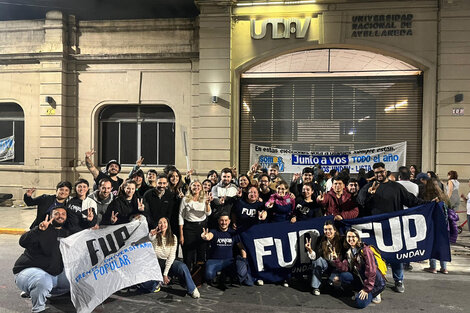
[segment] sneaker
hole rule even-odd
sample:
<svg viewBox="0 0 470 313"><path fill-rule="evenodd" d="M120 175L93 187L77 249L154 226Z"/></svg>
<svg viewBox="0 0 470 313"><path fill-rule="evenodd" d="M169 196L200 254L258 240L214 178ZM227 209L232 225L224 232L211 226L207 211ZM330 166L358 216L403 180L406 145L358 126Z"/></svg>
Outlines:
<svg viewBox="0 0 470 313"><path fill-rule="evenodd" d="M404 270L407 271L412 271L413 270L413 266L410 264L405 264L404 266Z"/></svg>
<svg viewBox="0 0 470 313"><path fill-rule="evenodd" d="M405 290L404 285L402 281L396 281L395 284L395 291L399 293L404 293Z"/></svg>
<svg viewBox="0 0 470 313"><path fill-rule="evenodd" d="M430 273L436 274L437 272L436 268L427 267L429 268L425 268L422 270Z"/></svg>
<svg viewBox="0 0 470 313"><path fill-rule="evenodd" d="M284 281L282 285L285 287L289 287L289 285L287 281Z"/></svg>
<svg viewBox="0 0 470 313"><path fill-rule="evenodd" d="M381 294L378 294L377 296L372 299L372 301L373 303L377 304L381 303Z"/></svg>
<svg viewBox="0 0 470 313"><path fill-rule="evenodd" d="M264 285L264 281L262 280L258 280L254 283L258 286L263 286Z"/></svg>
<svg viewBox="0 0 470 313"><path fill-rule="evenodd" d="M314 288L316 289L313 289L312 294L316 296L319 296L320 294L320 290L318 288Z"/></svg>
<svg viewBox="0 0 470 313"><path fill-rule="evenodd" d="M23 298L30 298L30 295L26 292L22 291L20 294L20 297Z"/></svg>
<svg viewBox="0 0 470 313"><path fill-rule="evenodd" d="M196 299L200 298L200 294L197 288L196 287L192 293L191 292L191 297L195 299Z"/></svg>
<svg viewBox="0 0 470 313"><path fill-rule="evenodd" d="M441 268L439 271L440 273L447 274L449 273L447 269L445 269Z"/></svg>

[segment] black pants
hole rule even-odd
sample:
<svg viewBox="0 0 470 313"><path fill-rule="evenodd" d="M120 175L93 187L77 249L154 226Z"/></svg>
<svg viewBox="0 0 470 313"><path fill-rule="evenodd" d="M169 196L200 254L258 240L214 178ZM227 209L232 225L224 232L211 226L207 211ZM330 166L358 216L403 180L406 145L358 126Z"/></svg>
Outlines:
<svg viewBox="0 0 470 313"><path fill-rule="evenodd" d="M207 244L201 237L203 230L206 226L206 221L200 222L191 222L185 221L183 228L184 243L182 249L183 247L183 260L191 272L194 268L197 262L205 262L206 258L206 250Z"/></svg>

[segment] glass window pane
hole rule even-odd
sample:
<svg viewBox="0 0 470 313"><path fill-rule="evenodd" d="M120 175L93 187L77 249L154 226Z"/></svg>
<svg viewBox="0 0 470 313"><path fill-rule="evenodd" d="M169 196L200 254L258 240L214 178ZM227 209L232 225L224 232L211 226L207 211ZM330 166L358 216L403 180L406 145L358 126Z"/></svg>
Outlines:
<svg viewBox="0 0 470 313"><path fill-rule="evenodd" d="M14 123L15 137L15 145L14 147L15 151L15 155L14 162L24 162L24 121L15 121Z"/></svg>
<svg viewBox="0 0 470 313"><path fill-rule="evenodd" d="M134 164L137 159L137 123L129 123L121 122L121 131L120 136L121 134L120 147L120 163L123 164L130 164L128 165Z"/></svg>
<svg viewBox="0 0 470 313"><path fill-rule="evenodd" d="M119 146L119 122L101 122L102 130L102 136L101 141L102 139L101 152L101 164L106 164L109 160L114 159L119 160L119 150L118 152Z"/></svg>
<svg viewBox="0 0 470 313"><path fill-rule="evenodd" d="M157 122L151 122L153 123L147 122L149 123L141 123L141 155L143 156L145 164L158 164L157 155L158 148L157 145Z"/></svg>
<svg viewBox="0 0 470 313"><path fill-rule="evenodd" d="M159 133L159 165L175 165L175 140L174 123L159 123L160 130Z"/></svg>

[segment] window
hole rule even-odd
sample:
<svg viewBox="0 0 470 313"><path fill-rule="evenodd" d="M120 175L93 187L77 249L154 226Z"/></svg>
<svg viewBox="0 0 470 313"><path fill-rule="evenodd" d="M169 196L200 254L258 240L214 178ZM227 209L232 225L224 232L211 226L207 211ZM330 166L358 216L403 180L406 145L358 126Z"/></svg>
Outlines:
<svg viewBox="0 0 470 313"><path fill-rule="evenodd" d="M1 161L0 164L24 164L24 114L22 108L18 104L14 103L0 103L0 140L7 137L14 136L14 158L12 159Z"/></svg>
<svg viewBox="0 0 470 313"><path fill-rule="evenodd" d="M143 106L127 106L115 105L106 107L102 110L99 117L100 127L100 161L101 165L106 164L109 160L114 159L118 160L122 165L133 165L139 156L144 156L144 164L155 166L173 165L175 162L175 120L173 110L166 105Z"/></svg>

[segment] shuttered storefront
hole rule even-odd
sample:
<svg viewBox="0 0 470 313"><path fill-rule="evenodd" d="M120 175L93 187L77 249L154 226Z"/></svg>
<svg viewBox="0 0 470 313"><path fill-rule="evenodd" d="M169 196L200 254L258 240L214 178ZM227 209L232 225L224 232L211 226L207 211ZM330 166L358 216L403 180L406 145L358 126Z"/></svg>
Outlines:
<svg viewBox="0 0 470 313"><path fill-rule="evenodd" d="M422 109L422 76L418 75L404 76L354 77L263 78L246 78L241 80L240 165L242 172L249 169L250 143L279 148L284 148L307 151L324 151L339 152L391 144L407 140L407 164L415 164L421 167Z"/></svg>

